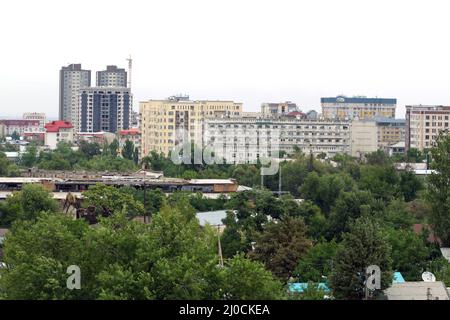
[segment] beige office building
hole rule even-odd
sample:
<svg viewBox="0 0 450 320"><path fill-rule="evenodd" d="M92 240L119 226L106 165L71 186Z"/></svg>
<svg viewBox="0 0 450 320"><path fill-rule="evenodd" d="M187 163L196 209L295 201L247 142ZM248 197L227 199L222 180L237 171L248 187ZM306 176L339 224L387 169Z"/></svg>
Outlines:
<svg viewBox="0 0 450 320"><path fill-rule="evenodd" d="M321 98L322 116L327 119L342 119L340 120L349 119L358 119L363 120L372 119L378 117L395 118L395 112L397 103L396 99L382 98L369 98L362 96L351 97L341 96L331 97Z"/></svg>
<svg viewBox="0 0 450 320"><path fill-rule="evenodd" d="M354 157L359 157L367 153L373 152L378 150L378 146L377 131L378 129L375 121L354 120L351 124L351 139L350 148L351 150L350 155Z"/></svg>
<svg viewBox="0 0 450 320"><path fill-rule="evenodd" d="M197 100L193 101L187 96L173 96L163 100L150 100L140 102L141 134L142 143L141 150L141 157L148 155L152 150L167 155L178 144L186 139L200 146L203 146L203 139L204 121L206 117L220 118L221 117L240 117L242 112L242 103L238 103L230 101Z"/></svg>
<svg viewBox="0 0 450 320"><path fill-rule="evenodd" d="M415 106L406 106L406 150L413 148L417 149L420 151L431 148L440 132L445 132L449 133L450 127L450 106L427 106L417 105Z"/></svg>

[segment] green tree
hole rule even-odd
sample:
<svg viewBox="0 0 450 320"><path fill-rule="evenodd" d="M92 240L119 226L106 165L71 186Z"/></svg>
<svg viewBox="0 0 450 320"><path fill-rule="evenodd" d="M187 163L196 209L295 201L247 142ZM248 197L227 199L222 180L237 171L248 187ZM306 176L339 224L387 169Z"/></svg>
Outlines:
<svg viewBox="0 0 450 320"><path fill-rule="evenodd" d="M53 199L51 193L46 190L40 185L31 184L27 184L23 186L22 190L18 192L14 192L12 196L8 197L5 202L0 205L0 225L10 226L15 220L24 220L35 221L41 212L51 212L55 213L58 209L57 204Z"/></svg>
<svg viewBox="0 0 450 320"><path fill-rule="evenodd" d="M364 191L354 191L350 192L342 192L338 198L331 212L330 219L330 230L333 236L340 236L342 232L348 231L351 224L365 213L373 213L379 210L382 211L383 203L376 202L375 200L370 192Z"/></svg>
<svg viewBox="0 0 450 320"><path fill-rule="evenodd" d="M381 278L381 289L383 290L391 284L392 280L391 257L391 248L379 224L369 217L365 216L360 218L350 227L350 231L343 236L342 246L338 249L333 263L334 268L330 279L335 297L339 299L362 299L364 296L364 285L366 268L371 265L376 265L380 267L382 273ZM374 295L379 294L378 290Z"/></svg>
<svg viewBox="0 0 450 320"><path fill-rule="evenodd" d="M263 262L268 269L281 279L288 280L292 274L298 263L300 257L306 253L311 248L311 241L306 237L307 228L302 218L297 218L288 216L284 216L278 223L270 222L264 226L264 230L261 235L257 237L256 242L254 246L254 250L249 253L249 256L254 259Z"/></svg>
<svg viewBox="0 0 450 320"><path fill-rule="evenodd" d="M425 271L429 255L429 251L425 244L424 239L410 230L389 229L387 232L388 241L392 248L392 265L394 270L401 272L406 281L420 281L422 272Z"/></svg>
<svg viewBox="0 0 450 320"><path fill-rule="evenodd" d="M100 145L97 143L90 143L84 140L79 143L79 150L83 155L85 158L89 160L93 158L94 156L99 155L101 154Z"/></svg>
<svg viewBox="0 0 450 320"><path fill-rule="evenodd" d="M110 155L115 158L116 157L117 157L119 149L119 141L116 139L114 139L111 143L108 148L109 150Z"/></svg>
<svg viewBox="0 0 450 320"><path fill-rule="evenodd" d="M15 223L4 244L4 261L10 267L6 269L0 269L0 293L7 299L43 299L47 300L58 299L84 299L95 298L86 290L67 290L66 284L67 276L66 271L67 267L74 264L79 265L82 261L81 253L84 249L83 242L79 239L88 227L82 220L74 220L68 216L43 213L35 222L21 220Z"/></svg>
<svg viewBox="0 0 450 320"><path fill-rule="evenodd" d="M133 142L132 142L127 139L125 142L125 143L122 150L122 155L125 159L132 160L133 160L134 148L134 146Z"/></svg>
<svg viewBox="0 0 450 320"><path fill-rule="evenodd" d="M114 187L101 184L96 184L83 193L85 206L95 206L97 215L101 215L106 210L112 213L126 212L128 216L136 216L144 214L144 207L142 203L135 200L133 196Z"/></svg>
<svg viewBox="0 0 450 320"><path fill-rule="evenodd" d="M20 135L16 132L18 131L14 131L11 136L11 139L15 141L20 140Z"/></svg>
<svg viewBox="0 0 450 320"><path fill-rule="evenodd" d="M328 242L323 241L316 244L304 255L300 259L293 275L298 279L299 282L322 282L331 275L332 267L332 263L335 258L336 252L338 248L338 244L334 241Z"/></svg>
<svg viewBox="0 0 450 320"><path fill-rule="evenodd" d="M271 300L282 299L284 296L282 285L280 281L274 278L272 274L264 268L263 264L255 261L248 260L242 254L236 256L227 262L222 272L224 299L233 300Z"/></svg>
<svg viewBox="0 0 450 320"><path fill-rule="evenodd" d="M382 165L368 165L360 167L360 175L359 186L361 190L366 190L371 192L375 198L380 199L384 201L389 201L395 196L396 196L399 190L398 189L399 180L398 175L395 169L392 165L380 166Z"/></svg>
<svg viewBox="0 0 450 320"><path fill-rule="evenodd" d="M27 145L26 152L21 156L20 160L20 164L25 167L29 168L34 166L34 165L37 161L37 147L34 145L29 145L28 147Z"/></svg>
<svg viewBox="0 0 450 320"><path fill-rule="evenodd" d="M329 213L331 208L342 191L349 192L354 188L354 183L352 178L345 174L327 174L321 177L320 178L316 172L309 173L299 191L301 196L306 199L309 199L319 206L324 212Z"/></svg>
<svg viewBox="0 0 450 320"><path fill-rule="evenodd" d="M136 165L140 164L139 163L139 150L136 146L134 149L133 156L133 160Z"/></svg>
<svg viewBox="0 0 450 320"><path fill-rule="evenodd" d="M450 245L450 156L450 135L442 133L436 138L436 145L431 150L432 161L431 165L431 169L436 170L436 173L432 173L428 178L428 192L427 197L432 209L430 219L434 231L442 241L444 245Z"/></svg>
<svg viewBox="0 0 450 320"><path fill-rule="evenodd" d="M253 165L240 165L236 166L231 175L231 177L237 180L240 185L242 185L252 187L260 184L260 173L257 167Z"/></svg>
<svg viewBox="0 0 450 320"><path fill-rule="evenodd" d="M399 183L400 191L407 202L411 201L415 199L418 192L423 189L423 184L421 180L417 178L415 174L413 172L409 171L405 171L400 174L400 179Z"/></svg>

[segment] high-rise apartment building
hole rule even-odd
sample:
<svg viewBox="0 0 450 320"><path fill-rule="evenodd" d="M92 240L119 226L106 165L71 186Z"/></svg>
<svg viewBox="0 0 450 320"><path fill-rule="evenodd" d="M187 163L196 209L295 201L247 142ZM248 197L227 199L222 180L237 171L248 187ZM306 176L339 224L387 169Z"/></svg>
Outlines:
<svg viewBox="0 0 450 320"><path fill-rule="evenodd" d="M406 106L406 135L405 144L406 150L414 148L420 151L431 148L434 144L436 138L440 132L449 132L450 128L450 106L435 106L437 105L429 106L415 105L413 106Z"/></svg>
<svg viewBox="0 0 450 320"><path fill-rule="evenodd" d="M357 118L361 120L370 119L376 117L380 117L395 118L395 112L397 103L396 99L380 98L369 98L361 96L354 97L339 96L333 97L321 98L322 116L327 119L353 119Z"/></svg>
<svg viewBox="0 0 450 320"><path fill-rule="evenodd" d="M190 100L188 96L173 96L164 100L151 100L140 102L141 136L142 141L141 156L146 156L150 151L154 151L168 155L173 148L183 140L187 139L199 145L203 144L203 139L204 121L206 117L239 117L242 112L242 103L237 103L232 101Z"/></svg>
<svg viewBox="0 0 450 320"><path fill-rule="evenodd" d="M121 130L126 130L130 128L132 101L132 95L129 89L125 87L90 87L86 88L81 88L80 93L79 119L81 120L77 129L78 132L98 132L102 131L116 133Z"/></svg>
<svg viewBox="0 0 450 320"><path fill-rule="evenodd" d="M105 86L110 87L127 87L127 72L123 69L119 68L114 65L108 65L106 70L101 71L97 71L96 78L96 86L99 87Z"/></svg>
<svg viewBox="0 0 450 320"><path fill-rule="evenodd" d="M91 85L91 70L82 70L81 64L72 64L66 67L62 67L60 71L59 116L59 120L71 122L74 127L78 129L79 123L79 115L80 97L79 92L81 88L88 87Z"/></svg>

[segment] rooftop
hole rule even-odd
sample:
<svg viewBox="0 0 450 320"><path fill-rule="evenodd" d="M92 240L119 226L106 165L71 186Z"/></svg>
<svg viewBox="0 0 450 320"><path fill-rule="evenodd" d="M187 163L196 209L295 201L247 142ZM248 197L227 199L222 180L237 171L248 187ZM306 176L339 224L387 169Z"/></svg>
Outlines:
<svg viewBox="0 0 450 320"><path fill-rule="evenodd" d="M397 99L389 98L379 98L377 97L373 98L369 98L360 96L354 97L339 96L335 97L327 97L321 98L321 103L362 103L375 104L373 103L380 104L395 104L397 103Z"/></svg>
<svg viewBox="0 0 450 320"><path fill-rule="evenodd" d="M449 294L443 282L439 281L434 282L415 282L393 283L392 286L385 291L388 300L450 300Z"/></svg>
<svg viewBox="0 0 450 320"><path fill-rule="evenodd" d="M119 135L138 135L140 134L140 130L137 128L130 128L132 129L124 130L119 131Z"/></svg>
<svg viewBox="0 0 450 320"><path fill-rule="evenodd" d="M53 121L51 122L46 124L45 126L46 132L59 132L60 129L69 129L73 128L72 124L70 122L64 121Z"/></svg>

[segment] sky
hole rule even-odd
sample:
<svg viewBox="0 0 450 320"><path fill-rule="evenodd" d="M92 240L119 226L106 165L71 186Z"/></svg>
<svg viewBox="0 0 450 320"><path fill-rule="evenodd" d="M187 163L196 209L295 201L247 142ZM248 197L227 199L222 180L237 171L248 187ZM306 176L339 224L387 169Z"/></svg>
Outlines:
<svg viewBox="0 0 450 320"><path fill-rule="evenodd" d="M305 111L312 109L320 111L320 97L344 94L348 96L360 95L398 99L397 117L404 118L404 104L439 104L450 105L450 21L448 17L450 6L449 1L357 0L278 0L274 1L228 0L163 0L159 1L125 0L62 0L15 0L2 3L0 14L0 117L20 117L24 111L45 111L50 119L58 116L59 71L62 66L72 63L82 63L82 67L94 71L102 70L108 65L127 66L126 58L131 54L133 60L132 91L134 95L134 109L138 111L138 102L149 99L162 99L177 93L187 93L193 99L225 99L244 103L244 111L258 111L262 102L294 101Z"/></svg>

